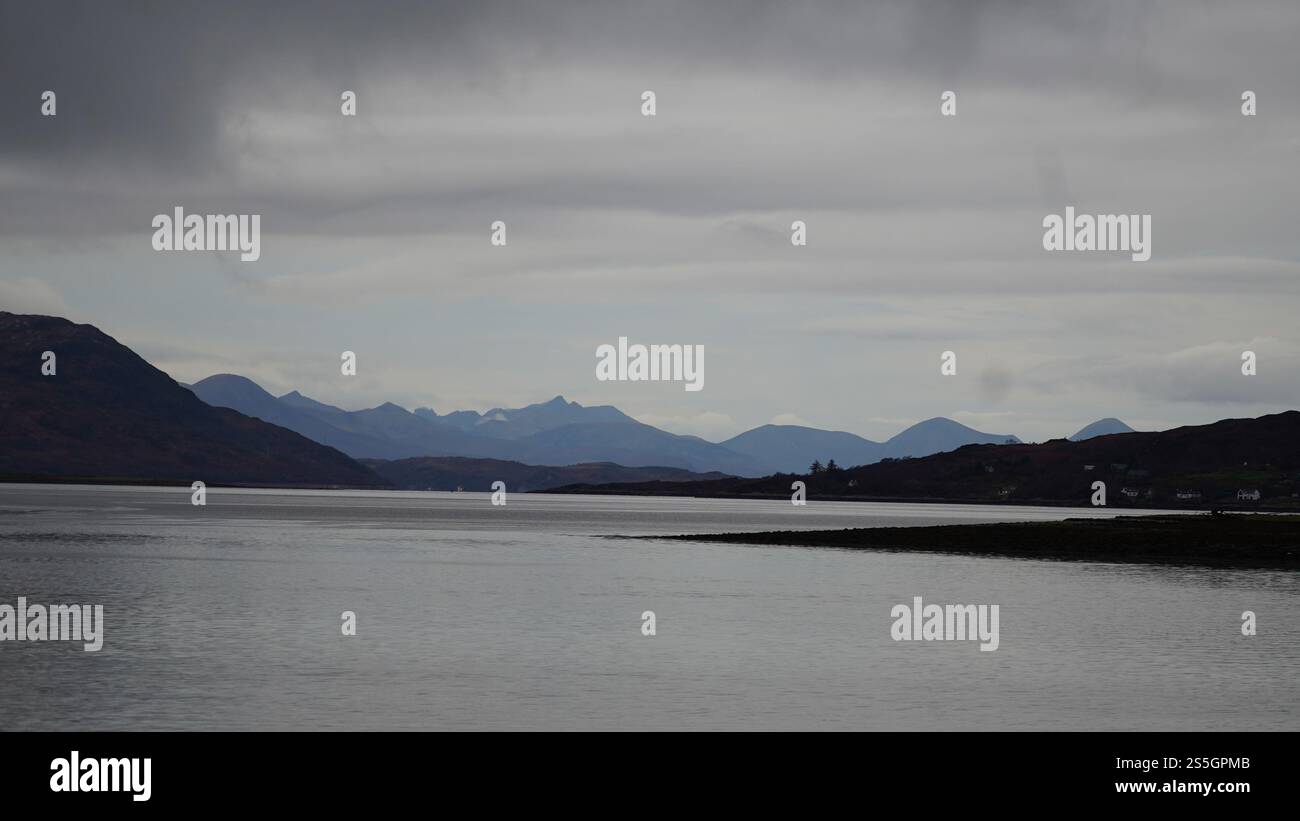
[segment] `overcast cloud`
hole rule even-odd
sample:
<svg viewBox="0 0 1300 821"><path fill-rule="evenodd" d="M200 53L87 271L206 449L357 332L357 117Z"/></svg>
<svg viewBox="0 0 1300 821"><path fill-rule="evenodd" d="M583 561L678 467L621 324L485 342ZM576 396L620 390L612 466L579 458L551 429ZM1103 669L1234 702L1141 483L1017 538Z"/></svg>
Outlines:
<svg viewBox="0 0 1300 821"><path fill-rule="evenodd" d="M889 3L0 3L0 309L52 313L95 324L183 382L226 371L352 408L390 401L444 411L542 402L558 393L588 404L611 403L652 424L718 439L775 419L887 438L909 422L939 415L1032 440L1064 435L1101 416L1118 416L1136 427L1163 427L1284 410L1300 404L1300 236L1294 218L1300 146L1300 8L1295 3L967 2ZM1081 212L1152 214L1153 259L1137 265L1125 255L1044 253L1041 218L1070 204ZM151 218L178 205L193 213L261 213L262 259L151 251ZM706 345L705 390L686 393L680 384L596 382L594 349L617 339ZM339 376L340 351L358 352L358 377ZM507 221L509 246L489 246L489 223ZM939 377L942 351L958 352L958 376ZM342 90L358 93L358 117L339 115ZM40 117L40 93L57 91L58 116ZM1242 90L1257 92L1259 116L1240 116ZM1240 352L1258 353L1259 376L1240 375ZM939 94L956 91L958 116L939 116ZM790 246L793 219L808 223L808 247ZM658 116L640 116L640 93L657 92Z"/></svg>

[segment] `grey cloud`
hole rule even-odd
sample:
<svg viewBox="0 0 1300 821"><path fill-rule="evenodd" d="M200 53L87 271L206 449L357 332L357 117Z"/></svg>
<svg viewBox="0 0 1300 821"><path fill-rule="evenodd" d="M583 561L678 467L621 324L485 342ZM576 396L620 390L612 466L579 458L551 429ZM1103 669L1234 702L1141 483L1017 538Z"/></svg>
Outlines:
<svg viewBox="0 0 1300 821"><path fill-rule="evenodd" d="M165 3L5 3L0 10L0 89L7 106L35 110L40 91L50 87L60 93L60 126L25 116L6 118L2 150L40 159L90 160L187 170L221 161L229 116L277 85L279 75L314 79L322 86L378 85L403 72L429 71L430 82L449 71L486 87L539 66L575 65L589 71L652 65L651 76L680 78L685 71L729 69L806 75L814 79L891 75L967 84L1107 84L1121 93L1137 78L1155 74L1160 92L1204 56L1171 49L1164 39L1185 31L1233 50L1294 33L1294 25L1274 25L1286 5L1273 3L1162 9L1154 4L1121 2L973 2L969 0L789 3L759 0L724 2L421 2L359 3L337 0L208 3L182 1ZM1295 65L1293 58L1279 65L1275 55L1260 79ZM1219 30L1197 30L1185 21L1207 21ZM297 106L315 106L300 96Z"/></svg>
<svg viewBox="0 0 1300 821"><path fill-rule="evenodd" d="M509 390L554 393L589 375L586 352L553 356L546 371L526 357L560 348L576 333L615 335L647 314L678 316L683 342L716 331L734 351L765 350L760 362L730 366L735 383L711 378L707 410L758 423L781 411L852 430L868 415L916 418L942 412L943 394L925 394L939 342L986 347L989 362L961 353L973 413L1014 400L1035 413L1121 415L1135 402L1146 419L1176 418L1185 404L1283 401L1294 393L1271 354L1251 386L1161 356L1209 341L1268 337L1293 346L1300 249L1289 204L1300 181L1293 136L1300 125L1300 16L1293 3L975 2L522 2L2 3L0 8L0 305L36 306L128 332L152 299L176 312L150 327L218 354L155 351L192 377L257 361L269 383L329 393L331 382L302 363L334 356L334 334L394 357L383 379L369 371L356 404L451 391L505 405L538 397L502 397L501 376L521 367L533 382ZM264 258L256 266L148 251L149 217L179 203L192 212L261 212ZM1150 264L1042 253L1040 218L1069 204L1099 212L1152 212L1156 251ZM521 305L538 316L514 359L486 372L478 334ZM233 314L256 313L247 352L192 319L219 297ZM702 408L636 394L629 411L696 419ZM767 371L775 384L794 384L810 397L807 407L764 407ZM485 253L488 222L509 221L511 247ZM460 370L434 372L425 353L454 344ZM659 90L660 116L649 122L636 109L641 89ZM959 117L940 121L937 95L948 87L959 92ZM787 242L792 218L809 222L809 247L794 251ZM338 117L339 90L359 91L361 117ZM1260 93L1259 118L1236 113L1241 89ZM58 91L59 117L39 118L39 93ZM890 391L837 387L842 371ZM393 316L412 304L443 312L435 319ZM851 352L851 372L823 364L836 350ZM414 328L404 347L391 341L399 318ZM854 313L855 299L876 301L878 313ZM305 328L321 350L296 348Z"/></svg>

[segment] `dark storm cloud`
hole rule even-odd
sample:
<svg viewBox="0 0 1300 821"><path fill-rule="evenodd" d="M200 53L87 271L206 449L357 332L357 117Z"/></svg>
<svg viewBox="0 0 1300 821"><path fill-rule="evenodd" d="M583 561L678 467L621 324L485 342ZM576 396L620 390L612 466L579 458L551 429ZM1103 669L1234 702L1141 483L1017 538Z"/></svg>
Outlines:
<svg viewBox="0 0 1300 821"><path fill-rule="evenodd" d="M728 89L760 96L775 82L770 111L739 110L733 133L718 121L706 125L715 154L707 177L697 172L687 139L658 143L653 134L608 140L589 151L594 165L545 174L583 134L576 124L562 144L519 123L500 133L477 133L452 151L517 153L522 139L537 153L536 173L485 171L464 183L402 184L371 173L334 192L281 170L304 155L286 142L267 167L240 180L239 202L276 212L281 229L309 230L334 214L365 208L473 209L477 203L597 208L627 205L697 215L786 207L863 208L858 189L844 187L839 167L808 164L796 174L754 174L752 155L729 163L726 142L753 142L756 127L770 130L773 149L825 138L854 123L889 115L880 91L919 84L928 91L905 98L930 107L934 91L952 85L973 96L1008 88L1049 96L1063 87L1104 88L1112 101L1176 86L1171 78L1196 68L1199 44L1177 39L1177 47L1153 48L1165 23L1141 3L1033 3L924 0L909 2L622 2L138 2L18 3L0 4L0 170L6 195L0 211L6 235L109 231L140 223L169 195L215 210L231 207L231 168L264 154L249 149L267 134L251 125L255 112L274 112L273 128L299 117L337 116L339 89L356 89L371 114L382 91L403 83L437 90L422 99L401 99L392 108L437 116L462 114L441 92L488 92L568 70L584 78L619 77L637 88L663 83L673 86L667 110L693 90L709 95L693 103L726 113ZM1193 8L1187 18L1205 21L1200 36L1226 46L1293 34L1293 27L1271 25L1265 6L1210 15ZM917 208L934 201L938 175L920 168L905 181L871 180L871 208ZM838 121L792 122L780 112L790 99L829 99L846 84L863 90ZM1012 204L1016 198L988 186L945 194L946 205ZM1039 169L1045 190L1058 194L1064 165L1045 147ZM374 213L376 219L347 222L358 230L392 231L419 217ZM58 93L58 119L38 116L40 93L48 88ZM667 171L637 176L637 163L657 150ZM384 156L394 149L374 139L352 155ZM561 80L522 95L529 100L569 89ZM1260 64L1254 77L1291 76L1290 67ZM425 154L408 146L406 163L425 164ZM1225 90L1197 85L1220 106Z"/></svg>
<svg viewBox="0 0 1300 821"><path fill-rule="evenodd" d="M229 143L230 122L256 93L283 71L302 72L329 84L351 87L382 81L386 71L452 72L490 84L496 72L570 64L596 69L634 64L725 67L840 77L895 72L957 82L980 75L1001 80L1095 75L1105 71L1145 71L1138 53L1145 12L1136 4L970 2L822 3L734 2L502 2L416 3L307 2L5 3L0 11L0 94L8 113L0 130L2 156L77 164L111 163L142 171L202 171L238 147ZM59 94L59 126L33 114L46 88Z"/></svg>
<svg viewBox="0 0 1300 821"><path fill-rule="evenodd" d="M0 14L0 92L10 113L0 133L2 155L73 164L127 163L145 170L200 170L220 160L227 111L241 108L236 95L289 63L325 73L349 74L399 41L412 42L422 30L429 32L432 47L456 42L454 32L461 22L454 8L420 8L411 19L400 6L386 4L133 2L5 3ZM45 89L58 93L58 121L32 116Z"/></svg>
<svg viewBox="0 0 1300 821"><path fill-rule="evenodd" d="M1285 112L1294 87L1296 16L1273 2L1234 5L934 0L886 2L489 2L16 3L0 4L0 188L0 235L79 236L131 231L180 198L199 210L264 210L280 232L382 235L479 224L488 212L633 209L695 217L790 209L871 212L1056 207L1081 187L1077 144L1097 133L1106 138L1084 146L1117 161L1185 131L1182 115L1223 128L1241 87L1258 87L1270 112ZM959 88L966 132L955 146L938 129L890 130L901 105L912 119L932 116L938 89ZM664 130L630 127L622 102L646 87L664 88ZM365 115L348 124L338 117L338 93L356 89ZM40 93L58 92L58 118L39 117ZM1030 203L1019 181L1026 167L1038 182ZM1158 153L1144 170L1163 175ZM1209 152L1177 161L1210 162Z"/></svg>

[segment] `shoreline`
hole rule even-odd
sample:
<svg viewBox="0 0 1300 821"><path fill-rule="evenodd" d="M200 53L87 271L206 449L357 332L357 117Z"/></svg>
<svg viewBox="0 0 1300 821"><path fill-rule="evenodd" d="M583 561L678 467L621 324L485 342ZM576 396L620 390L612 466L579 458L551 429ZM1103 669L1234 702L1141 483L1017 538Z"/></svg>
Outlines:
<svg viewBox="0 0 1300 821"><path fill-rule="evenodd" d="M1068 561L1093 561L1236 568L1300 569L1300 516L1208 515L1119 516L1108 519L1066 519L1061 521L862 528L827 530L677 535L634 538L780 546L815 547L892 552L919 552Z"/></svg>
<svg viewBox="0 0 1300 821"><path fill-rule="evenodd" d="M140 479L128 477L30 476L7 475L0 477L0 485L72 485L77 486L190 488L194 480L187 480L167 478L161 479ZM258 489L263 490L395 490L390 485L312 484L298 483L288 484L224 482L203 480L206 488Z"/></svg>
<svg viewBox="0 0 1300 821"><path fill-rule="evenodd" d="M1008 500L973 497L910 497L826 494L817 496L817 501L890 504L968 505L993 507L1038 507L1089 508L1087 499L1033 498ZM626 488L607 485L569 485L528 492L539 494L607 496L640 496L678 498L773 501L790 501L790 493L734 493L730 492L702 493L695 489L681 490ZM1119 516L1131 511L1138 515L1157 515L1161 512L1170 511L1211 514L1215 512L1248 514L1253 513L1300 514L1296 505L1282 506L1268 504L1247 506L1233 503L1180 505L1174 501L1158 505L1130 504L1117 499L1104 509L1115 511Z"/></svg>
<svg viewBox="0 0 1300 821"><path fill-rule="evenodd" d="M967 498L845 496L828 495L818 497L818 502L989 507L1090 509L1088 504L1074 500L1052 499L998 500ZM704 494L686 491L604 490L604 486L569 486L516 492L532 496L556 495L644 497L648 498L753 501L789 501L789 494L725 493ZM146 479L126 477L39 476L9 474L0 476L0 487L8 485L59 485L115 487L166 487L189 488L192 481L172 478ZM1118 516L1156 517L1176 513L1180 515L1250 515L1255 513L1300 516L1295 507L1219 505L1210 506L1136 505L1102 507ZM390 485L322 484L282 484L205 481L205 487L254 490L327 490L388 491L412 493L442 492L447 493L458 491L398 487Z"/></svg>

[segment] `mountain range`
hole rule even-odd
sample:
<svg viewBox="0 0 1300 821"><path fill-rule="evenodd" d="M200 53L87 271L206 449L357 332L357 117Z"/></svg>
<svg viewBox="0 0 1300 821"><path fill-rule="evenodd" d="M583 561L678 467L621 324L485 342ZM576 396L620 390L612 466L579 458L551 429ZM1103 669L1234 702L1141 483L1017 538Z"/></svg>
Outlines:
<svg viewBox="0 0 1300 821"><path fill-rule="evenodd" d="M462 410L441 415L427 406L410 411L391 403L352 412L308 398L295 390L277 398L246 377L220 373L188 386L203 400L214 406L228 407L287 428L360 459L399 459L454 456L505 460L534 465L564 465L606 462L632 467L655 466L749 477L805 471L814 460L848 466L873 463L886 458L909 458L950 450L969 444L1020 442L1014 435L983 433L947 418L934 418L915 424L885 442L876 442L850 433L787 425L764 425L716 444L697 437L670 433L638 421L612 406L584 406L558 395L549 401L520 408L495 408L483 413Z"/></svg>
<svg viewBox="0 0 1300 821"><path fill-rule="evenodd" d="M917 423L884 442L876 442L851 433L787 425L764 425L722 442L723 446L755 458L768 468L767 473L801 473L807 470L814 459L825 463L832 460L841 467L875 463L887 458L908 458L956 449L968 444L993 443L1018 443L1020 439L1008 434L990 434L981 432L946 418L937 417Z"/></svg>
<svg viewBox="0 0 1300 821"><path fill-rule="evenodd" d="M222 373L189 386L205 402L261 418L337 448L357 459L395 459L454 456L505 460L534 465L568 465L607 461L629 467L672 467L696 472L756 476L767 472L759 461L697 437L672 434L639 422L608 406L586 407L558 396L547 402L516 409L494 409L483 414L463 410L443 416L426 407L411 412L391 403L351 412L291 392L277 399L245 377Z"/></svg>
<svg viewBox="0 0 1300 821"><path fill-rule="evenodd" d="M927 419L880 443L850 433L787 425L764 425L719 443L660 430L609 406L584 406L560 396L527 407L440 413L424 406L411 412L391 402L352 412L291 391L276 397L246 377L221 373L189 386L179 384L98 329L54 317L0 313L0 342L8 353L0 377L0 474L7 477L70 476L144 480L202 479L224 483L424 487L477 484L492 470L506 470L521 483L540 488L578 482L692 481L720 476L756 477L779 473L803 473L813 461L847 467L949 451L971 444L1019 442L1013 435L983 433L946 418ZM1128 427L1109 418L1084 428L1077 437ZM57 373L42 376L40 359L46 350L58 352ZM568 473L551 468L573 466Z"/></svg>
<svg viewBox="0 0 1300 821"><path fill-rule="evenodd" d="M808 499L846 499L1043 503L1089 506L1098 481L1105 485L1107 507L1142 506L1248 508L1300 509L1300 411L1293 410L1251 419L1233 419L1163 431L1104 434L1078 440L1058 439L1036 444L973 445L920 458L891 459L847 469L823 470L798 477L733 478L713 481L649 482L563 488L568 492L584 492L731 497L790 497L793 478L804 481Z"/></svg>

